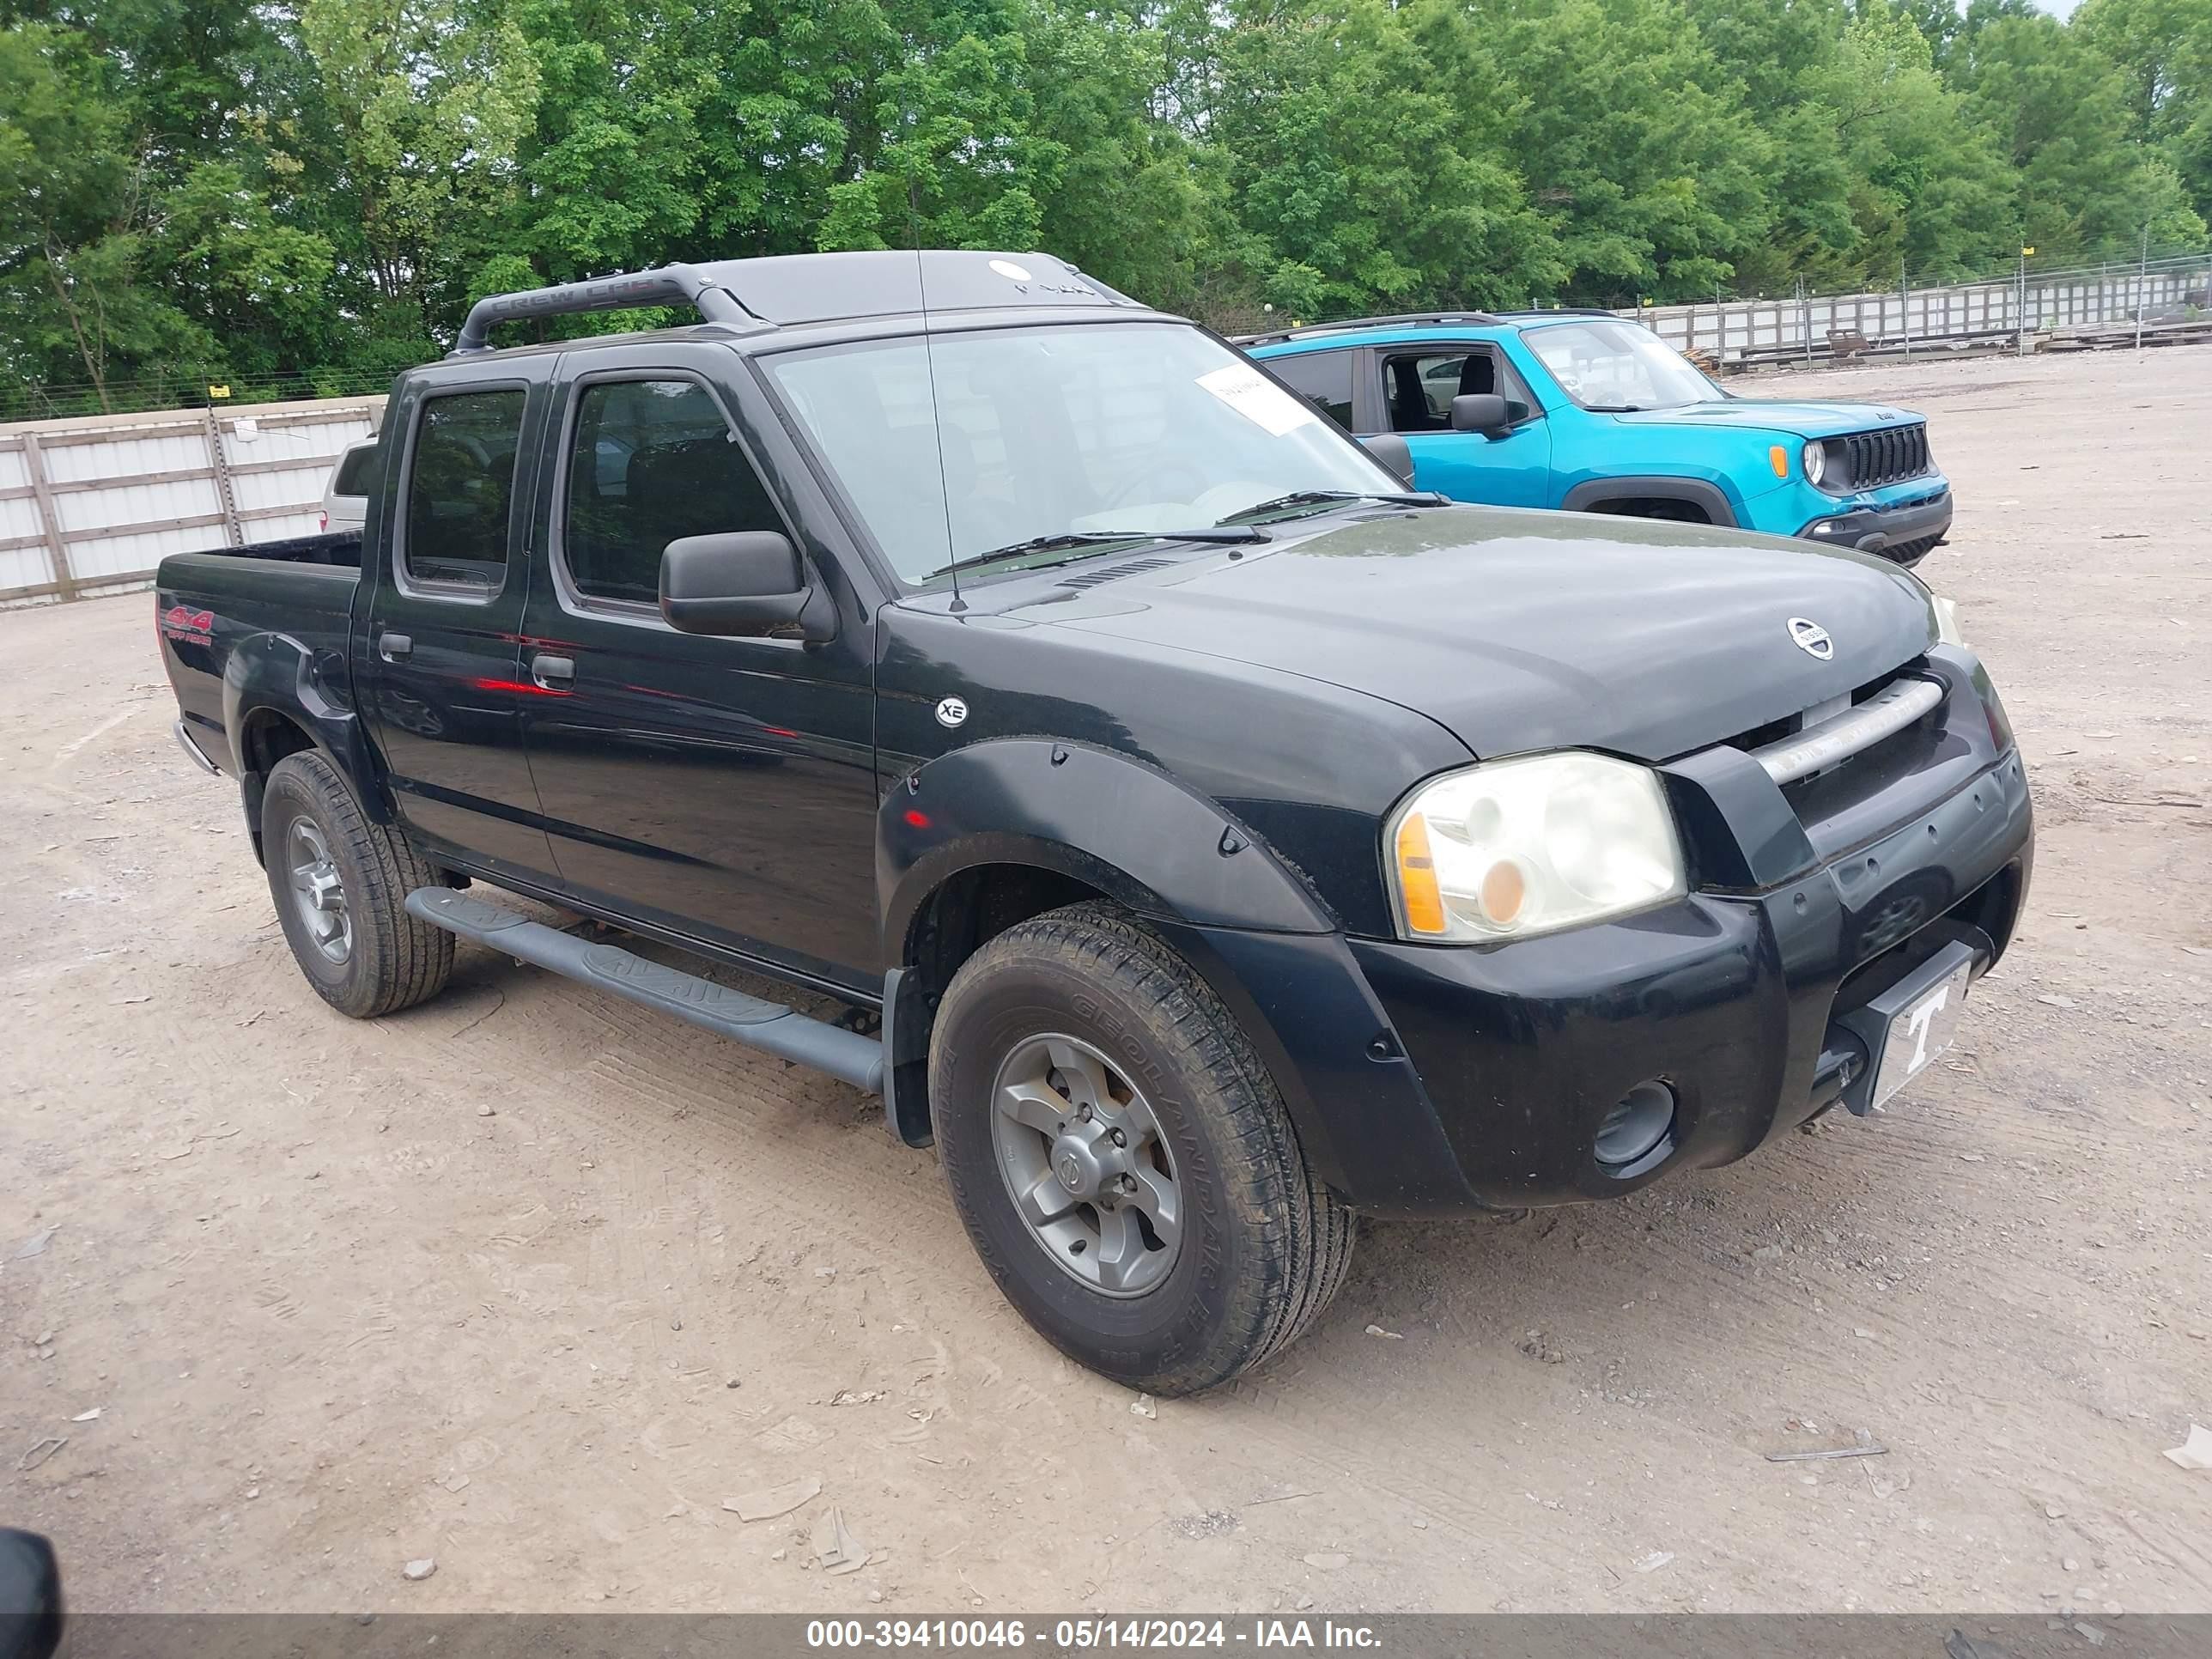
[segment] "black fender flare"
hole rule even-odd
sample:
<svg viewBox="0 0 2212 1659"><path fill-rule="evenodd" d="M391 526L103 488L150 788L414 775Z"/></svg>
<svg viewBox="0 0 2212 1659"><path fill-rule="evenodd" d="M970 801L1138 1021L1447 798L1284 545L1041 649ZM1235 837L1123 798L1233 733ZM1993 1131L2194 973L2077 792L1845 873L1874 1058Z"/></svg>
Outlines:
<svg viewBox="0 0 2212 1659"><path fill-rule="evenodd" d="M929 1142L927 1060L934 999L921 988L915 964L916 921L930 897L964 870L1010 863L1053 871L1085 883L1151 923L1224 1002L1275 1077L1312 1169L1330 1187L1387 1209L1464 1208L1470 1201L1439 1123L1389 1018L1353 959L1337 918L1299 872L1221 806L1147 762L1099 746L1042 738L1006 738L970 744L915 769L894 784L879 807L877 866L886 975L884 1015L886 1118L894 1134L911 1146Z"/></svg>
<svg viewBox="0 0 2212 1659"><path fill-rule="evenodd" d="M1613 501L1630 499L1653 499L1680 501L1698 507L1715 526L1738 527L1740 519L1722 488L1703 479L1661 476L1631 476L1588 479L1570 488L1561 503L1562 511L1595 512Z"/></svg>
<svg viewBox="0 0 2212 1659"><path fill-rule="evenodd" d="M377 781L379 775L367 732L356 712L331 697L323 684L325 674L344 672L343 659L328 652L321 655L296 638L271 630L243 640L228 653L223 666L223 718L233 776L239 781L249 830L259 854L259 792L246 752L246 733L259 716L270 714L304 732L313 746L340 773L372 821L385 825L395 821L392 804Z"/></svg>
<svg viewBox="0 0 2212 1659"><path fill-rule="evenodd" d="M931 895L963 870L997 863L1023 865L1058 872L1094 886L1139 915L1198 925L1274 933L1324 934L1338 932L1338 920L1306 882L1231 813L1158 768L1126 754L1085 744L1038 738L1006 738L966 744L908 772L887 794L878 811L876 860L884 960L895 965L908 961L914 920Z"/></svg>

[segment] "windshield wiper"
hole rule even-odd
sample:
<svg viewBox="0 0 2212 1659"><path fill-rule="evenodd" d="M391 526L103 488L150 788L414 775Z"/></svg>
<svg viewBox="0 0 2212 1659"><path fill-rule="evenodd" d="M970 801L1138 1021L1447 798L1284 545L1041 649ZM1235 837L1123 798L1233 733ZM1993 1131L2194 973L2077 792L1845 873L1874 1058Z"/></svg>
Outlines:
<svg viewBox="0 0 2212 1659"><path fill-rule="evenodd" d="M1312 489L1296 491L1239 510L1218 521L1222 526L1255 514L1304 505L1350 501L1374 501L1408 507L1447 505L1450 498L1435 491L1383 492Z"/></svg>
<svg viewBox="0 0 2212 1659"><path fill-rule="evenodd" d="M1584 404L1585 410L1590 412L1643 412L1645 406L1634 404L1606 405L1601 404Z"/></svg>
<svg viewBox="0 0 2212 1659"><path fill-rule="evenodd" d="M987 551L964 556L928 573L926 580L1031 553L1076 548L1156 541L1181 541L1198 543L1242 544L1268 542L1273 538L1256 526L1217 526L1166 531L1140 530L1067 532L1037 537Z"/></svg>

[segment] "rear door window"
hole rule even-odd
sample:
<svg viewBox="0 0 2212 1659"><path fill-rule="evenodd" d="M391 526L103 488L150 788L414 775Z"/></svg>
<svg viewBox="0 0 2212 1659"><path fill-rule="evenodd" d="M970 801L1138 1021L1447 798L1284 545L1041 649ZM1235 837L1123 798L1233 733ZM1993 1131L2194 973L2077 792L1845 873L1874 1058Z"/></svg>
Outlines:
<svg viewBox="0 0 2212 1659"><path fill-rule="evenodd" d="M657 605L662 556L668 542L693 536L752 531L783 532L784 526L763 484L711 393L689 379L589 382L580 392L570 430L560 550L570 584L586 599Z"/></svg>
<svg viewBox="0 0 2212 1659"><path fill-rule="evenodd" d="M402 575L419 583L481 592L496 592L503 582L526 394L520 387L438 395L424 399L416 423L407 477L398 557Z"/></svg>
<svg viewBox="0 0 2212 1659"><path fill-rule="evenodd" d="M1267 368L1301 394L1346 432L1352 429L1353 351L1319 351L1267 359Z"/></svg>

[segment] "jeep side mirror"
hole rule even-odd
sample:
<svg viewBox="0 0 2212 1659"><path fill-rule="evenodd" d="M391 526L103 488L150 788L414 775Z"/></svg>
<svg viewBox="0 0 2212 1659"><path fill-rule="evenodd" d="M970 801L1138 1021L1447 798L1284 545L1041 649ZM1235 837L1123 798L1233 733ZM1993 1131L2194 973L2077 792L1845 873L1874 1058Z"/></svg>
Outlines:
<svg viewBox="0 0 2212 1659"><path fill-rule="evenodd" d="M666 544L660 567L660 611L670 625L683 632L708 635L758 635L802 623L806 639L827 639L832 630L806 616L818 596L790 538L775 532L739 532L683 538Z"/></svg>
<svg viewBox="0 0 2212 1659"><path fill-rule="evenodd" d="M1414 482L1415 463L1409 447L1403 436L1394 432L1362 435L1357 440L1383 468L1406 486L1411 487Z"/></svg>
<svg viewBox="0 0 2212 1659"><path fill-rule="evenodd" d="M0 1659L49 1659L59 1646L63 1630L64 1608L58 1564L49 1540L37 1534L9 1528L0 1528Z"/></svg>
<svg viewBox="0 0 2212 1659"><path fill-rule="evenodd" d="M1493 438L1502 434L1511 425L1509 400L1496 393L1470 393L1454 396L1450 406L1450 427L1454 431L1480 433Z"/></svg>

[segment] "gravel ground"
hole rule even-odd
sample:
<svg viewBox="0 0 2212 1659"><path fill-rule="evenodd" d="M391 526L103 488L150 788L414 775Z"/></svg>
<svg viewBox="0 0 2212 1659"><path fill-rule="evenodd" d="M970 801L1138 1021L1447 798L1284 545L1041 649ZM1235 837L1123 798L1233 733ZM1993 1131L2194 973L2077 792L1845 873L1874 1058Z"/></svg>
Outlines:
<svg viewBox="0 0 2212 1659"><path fill-rule="evenodd" d="M1923 566L1992 665L2033 765L2041 846L2024 936L1973 997L1959 1047L1880 1120L1831 1121L1730 1170L1683 1176L1620 1204L1449 1224L1369 1226L1352 1281L1320 1329L1273 1367L1218 1395L1133 1415L1131 1395L1060 1361L995 1296L951 1216L932 1157L896 1147L857 1093L471 949L442 1000L378 1024L336 1018L297 979L226 785L178 757L144 595L1 616L0 1022L0 1517L56 1536L81 1609L986 1610L1414 1609L2181 1611L2212 1608L2212 1481L2160 1455L2212 1413L2212 512L2205 490L2212 350L1884 366L1773 381L1780 393L1881 398L1924 409L1962 504L1954 541ZM822 1495L783 1517L745 1523L725 1502L762 1487L819 1480ZM833 1504L870 1565L840 1577L813 1566L815 1528ZM1863 1431L1889 1449L1881 1457L1776 1464L1765 1452L1850 1444Z"/></svg>

